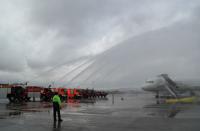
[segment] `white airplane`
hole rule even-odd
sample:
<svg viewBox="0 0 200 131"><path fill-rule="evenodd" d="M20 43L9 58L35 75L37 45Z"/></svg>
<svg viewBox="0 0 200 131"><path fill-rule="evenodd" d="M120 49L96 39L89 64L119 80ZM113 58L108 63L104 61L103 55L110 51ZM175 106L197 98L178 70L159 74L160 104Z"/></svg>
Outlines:
<svg viewBox="0 0 200 131"><path fill-rule="evenodd" d="M194 96L196 92L194 91L200 91L200 86L190 86L190 85L178 82L176 82L170 79L167 74L162 74L158 76L157 79L153 80L148 80L144 86L142 86L142 89L145 91L153 92L156 93L156 98L163 97L169 97L178 98L190 96Z"/></svg>

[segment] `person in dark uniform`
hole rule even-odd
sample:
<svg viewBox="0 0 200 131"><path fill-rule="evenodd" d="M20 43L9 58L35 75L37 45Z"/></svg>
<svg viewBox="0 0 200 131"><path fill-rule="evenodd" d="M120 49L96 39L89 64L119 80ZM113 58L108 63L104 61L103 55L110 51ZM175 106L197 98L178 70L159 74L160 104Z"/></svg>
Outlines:
<svg viewBox="0 0 200 131"><path fill-rule="evenodd" d="M56 117L56 112L58 114L58 121L62 121L60 113L61 105L61 101L59 96L57 92L56 92L53 98L53 111L54 121L56 121L57 120Z"/></svg>

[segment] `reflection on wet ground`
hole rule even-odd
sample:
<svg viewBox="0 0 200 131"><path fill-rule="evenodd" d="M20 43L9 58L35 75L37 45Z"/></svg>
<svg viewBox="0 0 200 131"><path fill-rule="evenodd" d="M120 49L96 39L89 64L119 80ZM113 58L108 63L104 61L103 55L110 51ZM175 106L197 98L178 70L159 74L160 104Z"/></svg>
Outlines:
<svg viewBox="0 0 200 131"><path fill-rule="evenodd" d="M74 131L79 130L86 131L91 130L100 131L104 130L115 131L127 130L146 131L144 130L153 131L162 130L166 131L175 130L199 130L200 126L199 124L200 116L200 106L198 103L190 104L156 104L155 100L151 94L142 93L140 94L127 94L109 95L107 99L101 99L93 100L95 99L83 100L69 100L65 103L62 106L61 114L64 121L60 123L61 122L53 122L52 113L51 103L37 102L33 102L17 104L10 104L6 101L0 101L0 130L5 131L20 130L24 131L28 130L32 131L32 130L36 131L51 130L55 131L72 130Z"/></svg>
<svg viewBox="0 0 200 131"><path fill-rule="evenodd" d="M61 122L57 121L59 122L55 121L53 123L53 131L57 131L61 130Z"/></svg>
<svg viewBox="0 0 200 131"><path fill-rule="evenodd" d="M181 111L183 111L189 108L191 106L189 105L184 105L184 106L177 103L178 104L171 104L173 105L167 104L159 104L147 105L143 107L145 108L149 109L148 108L152 110L152 113L149 114L149 116L155 116L153 117L157 116L169 118L174 118L177 114L178 113Z"/></svg>
<svg viewBox="0 0 200 131"><path fill-rule="evenodd" d="M31 102L29 103L20 103L16 104L12 103L3 103L5 104L1 103L0 106L0 119L3 119L11 117L14 118L12 117L17 117L21 115L25 112L40 112L50 110L45 108L47 108L51 107L51 104L49 103L37 103Z"/></svg>

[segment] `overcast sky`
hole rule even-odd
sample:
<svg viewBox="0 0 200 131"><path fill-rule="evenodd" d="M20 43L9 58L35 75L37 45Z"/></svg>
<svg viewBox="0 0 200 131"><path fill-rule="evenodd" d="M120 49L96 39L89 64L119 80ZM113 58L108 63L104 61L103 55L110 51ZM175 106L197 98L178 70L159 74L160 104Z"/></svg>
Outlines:
<svg viewBox="0 0 200 131"><path fill-rule="evenodd" d="M152 77L160 73L167 73L174 78L181 79L200 79L200 36L199 38L200 30L200 0L95 0L14 0L10 1L6 0L0 0L0 7L0 74L1 82L20 82L29 81L35 84L62 83L76 83L76 86L90 83L94 86L99 87L123 87L137 87L149 77Z"/></svg>

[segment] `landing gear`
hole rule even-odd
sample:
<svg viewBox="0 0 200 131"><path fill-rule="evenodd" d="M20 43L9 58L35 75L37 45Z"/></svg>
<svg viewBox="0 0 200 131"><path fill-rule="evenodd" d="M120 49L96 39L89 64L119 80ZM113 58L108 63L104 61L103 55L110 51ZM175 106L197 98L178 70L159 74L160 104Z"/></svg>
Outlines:
<svg viewBox="0 0 200 131"><path fill-rule="evenodd" d="M156 92L156 96L154 97L158 100L156 100L156 104L160 104L160 97L159 92L160 91Z"/></svg>
<svg viewBox="0 0 200 131"><path fill-rule="evenodd" d="M156 94L155 98L160 98L159 93L160 92L156 92Z"/></svg>

